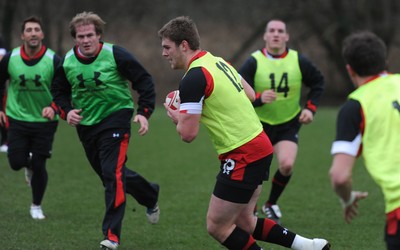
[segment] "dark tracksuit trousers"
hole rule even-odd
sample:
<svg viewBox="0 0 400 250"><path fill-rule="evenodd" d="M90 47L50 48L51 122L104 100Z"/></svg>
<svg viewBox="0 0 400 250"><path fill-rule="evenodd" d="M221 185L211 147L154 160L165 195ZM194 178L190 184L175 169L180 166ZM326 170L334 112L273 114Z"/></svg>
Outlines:
<svg viewBox="0 0 400 250"><path fill-rule="evenodd" d="M140 204L148 208L153 208L156 204L158 199L159 187L157 184L149 182L136 172L131 170L126 167L127 156L126 155L128 147L130 135L130 128L121 128L117 129L108 129L89 137L85 136L85 140L80 134L80 137L88 159L91 165L102 181L105 191L106 212L103 221L102 229L103 233L107 239L112 240L116 242L120 242L121 228L125 210L126 202L126 193L130 194Z"/></svg>

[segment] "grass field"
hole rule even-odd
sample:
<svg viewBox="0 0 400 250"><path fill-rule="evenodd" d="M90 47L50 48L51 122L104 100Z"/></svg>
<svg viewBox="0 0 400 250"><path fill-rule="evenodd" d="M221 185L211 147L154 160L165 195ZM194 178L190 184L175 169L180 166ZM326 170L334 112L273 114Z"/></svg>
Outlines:
<svg viewBox="0 0 400 250"><path fill-rule="evenodd" d="M120 249L142 249L146 250L169 249L177 250L184 249L224 249L207 234L205 222L206 211L218 168L217 156L204 129L193 143L187 144L181 142L176 133L175 128L163 110L160 106L150 121L150 133L142 138L136 135L137 125L132 126L133 135L128 156L128 167L137 171L151 181L158 182L161 186L160 202L161 216L159 224L150 226L145 217L144 209L133 199L129 196L122 231L122 240ZM31 198L30 190L25 184L23 171L15 172L9 168L6 155L0 154L0 249L99 249L98 244L102 238L101 225L104 210L103 189L99 180L88 164L74 129L61 120L55 139L53 157L48 161L49 185L42 206L47 217L45 221L35 221L30 218L29 209ZM366 172L360 160L354 171L354 184L356 189L369 192L369 197L360 204L360 215L349 225L344 222L338 200L331 189L328 175L331 159L329 152L334 133L336 109L330 108L321 108L313 123L301 129L299 153L293 178L279 202L283 215L283 225L289 229L306 237L325 237L332 243L333 249L379 250L386 248L383 241L384 211L382 194ZM259 205L267 198L270 182L265 185ZM259 242L266 249L284 249L275 245ZM270 171L275 173L276 167L275 161Z"/></svg>

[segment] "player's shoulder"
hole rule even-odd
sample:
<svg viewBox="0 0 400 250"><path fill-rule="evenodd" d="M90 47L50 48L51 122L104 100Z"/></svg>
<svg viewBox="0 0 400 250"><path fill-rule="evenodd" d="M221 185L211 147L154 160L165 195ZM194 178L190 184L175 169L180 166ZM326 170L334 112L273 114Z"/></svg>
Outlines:
<svg viewBox="0 0 400 250"><path fill-rule="evenodd" d="M348 110L359 110L361 106L360 102L357 100L350 98L345 101L345 102L341 107L341 109Z"/></svg>
<svg viewBox="0 0 400 250"><path fill-rule="evenodd" d="M348 118L361 116L361 106L360 102L354 99L348 99L340 108L339 113L338 115L339 119L344 119Z"/></svg>
<svg viewBox="0 0 400 250"><path fill-rule="evenodd" d="M184 80L194 79L193 80L197 79L199 80L204 78L205 76L205 68L201 66L197 67L194 67L189 69L186 73L183 79Z"/></svg>

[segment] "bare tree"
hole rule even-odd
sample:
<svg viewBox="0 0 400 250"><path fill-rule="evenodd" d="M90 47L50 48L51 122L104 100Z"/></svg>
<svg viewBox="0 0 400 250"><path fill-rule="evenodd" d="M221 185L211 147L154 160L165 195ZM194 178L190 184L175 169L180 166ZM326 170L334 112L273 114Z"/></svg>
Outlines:
<svg viewBox="0 0 400 250"><path fill-rule="evenodd" d="M393 0L356 0L352 1L340 0L304 0L300 1L292 0L288 0L277 5L269 4L266 13L252 29L252 33L244 40L236 53L232 56L231 61L236 64L242 57L244 53L248 53L248 49L254 45L262 36L266 22L272 18L279 18L286 21L291 35L291 45L300 50L308 56L311 56L317 64L321 65L327 79L327 84L326 89L328 94L327 98L336 99L342 99L353 89L353 85L348 79L341 53L342 42L344 38L352 32L360 30L369 30L382 37L390 50L394 50L400 46L397 34L399 30L398 26L399 18L400 2ZM391 64L391 66L399 66L397 65Z"/></svg>
<svg viewBox="0 0 400 250"><path fill-rule="evenodd" d="M0 12L2 17L1 21L2 25L2 32L6 48L10 49L11 45L12 29L14 21L15 13L17 8L18 2L18 0L5 0L2 5L1 12Z"/></svg>
<svg viewBox="0 0 400 250"><path fill-rule="evenodd" d="M342 39L355 30L371 30L383 38L391 52L390 58L398 58L400 51L399 29L397 25L400 20L400 1L396 0L248 0L188 0L184 1L172 0L116 0L111 2L106 0L34 0L0 0L0 31L5 39L7 47L15 46L19 43L18 22L30 15L39 15L43 21L47 45L62 55L74 45L68 31L68 21L77 13L84 11L92 11L98 13L107 23L104 40L122 45L135 54L150 70L157 82L163 82L158 87L160 101L164 99L163 94L177 87L181 72L171 72L168 65L161 57L159 41L157 37L157 31L167 20L180 15L192 16L198 26L201 36L203 48L228 59L235 66L240 66L251 52L263 46L262 37L266 22L272 18L281 18L287 22L290 35L289 46L299 51L316 63L327 79L325 100L343 99L353 88L347 76L341 54ZM394 59L389 65L391 69L400 68L400 61Z"/></svg>
<svg viewBox="0 0 400 250"><path fill-rule="evenodd" d="M298 3L299 19L303 19L309 28L306 32L314 35L319 41L322 46L327 52L328 58L342 77L342 79L346 79L346 74L341 54L341 45L344 38L352 32L362 30L370 30L383 38L388 47L399 45L395 41L395 35L398 30L399 13L399 2L395 0L376 1L366 0L349 1L343 0L319 1L305 0ZM340 89L334 89L336 94L349 92L354 87L347 80L346 90Z"/></svg>

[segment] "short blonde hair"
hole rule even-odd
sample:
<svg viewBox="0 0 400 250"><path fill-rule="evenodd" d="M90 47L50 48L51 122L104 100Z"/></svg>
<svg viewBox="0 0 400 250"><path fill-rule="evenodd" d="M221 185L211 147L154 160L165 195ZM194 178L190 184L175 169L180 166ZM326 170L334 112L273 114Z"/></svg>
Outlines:
<svg viewBox="0 0 400 250"><path fill-rule="evenodd" d="M105 24L106 24L98 15L92 12L88 12L84 11L84 12L79 13L75 16L74 16L70 22L69 27L70 33L73 38L75 38L76 34L76 27L83 25L93 24L95 27L96 34L100 35L103 34Z"/></svg>

